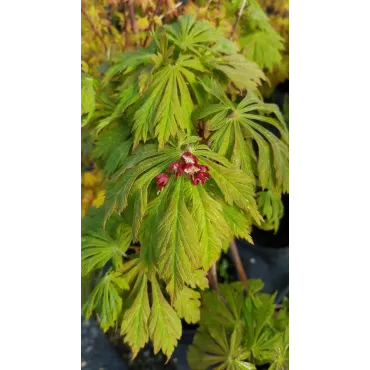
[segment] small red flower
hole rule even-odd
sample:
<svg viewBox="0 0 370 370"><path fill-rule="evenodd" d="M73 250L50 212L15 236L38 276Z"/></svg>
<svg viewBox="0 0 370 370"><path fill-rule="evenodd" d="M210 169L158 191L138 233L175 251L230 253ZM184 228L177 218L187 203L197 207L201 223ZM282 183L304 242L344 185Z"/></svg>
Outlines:
<svg viewBox="0 0 370 370"><path fill-rule="evenodd" d="M201 181L198 177L194 176L190 179L192 180L192 184L195 186L196 186L201 183Z"/></svg>
<svg viewBox="0 0 370 370"><path fill-rule="evenodd" d="M185 173L188 174L189 177L200 171L199 165L195 164L187 163L189 164L185 164L183 167Z"/></svg>
<svg viewBox="0 0 370 370"><path fill-rule="evenodd" d="M169 173L173 172L175 175L176 176L182 176L184 173L184 169L180 166L179 162L175 162L171 164L168 171Z"/></svg>
<svg viewBox="0 0 370 370"><path fill-rule="evenodd" d="M196 156L189 152L184 152L180 160L180 165L191 164L197 164L198 162L198 160Z"/></svg>
<svg viewBox="0 0 370 370"><path fill-rule="evenodd" d="M190 174L189 177L192 181L193 185L204 184L210 177L209 172L209 168L207 167L208 166L195 164L196 165L192 165L198 169L198 170Z"/></svg>
<svg viewBox="0 0 370 370"><path fill-rule="evenodd" d="M198 185L200 183L204 184L210 177L209 173L207 172L198 171L193 177L192 180L193 185Z"/></svg>
<svg viewBox="0 0 370 370"><path fill-rule="evenodd" d="M201 172L208 172L209 170L209 168L207 166L203 165L199 165L198 168L199 168Z"/></svg>
<svg viewBox="0 0 370 370"><path fill-rule="evenodd" d="M162 190L167 184L169 179L167 174L163 173L161 173L155 177L157 184L157 188L158 190Z"/></svg>

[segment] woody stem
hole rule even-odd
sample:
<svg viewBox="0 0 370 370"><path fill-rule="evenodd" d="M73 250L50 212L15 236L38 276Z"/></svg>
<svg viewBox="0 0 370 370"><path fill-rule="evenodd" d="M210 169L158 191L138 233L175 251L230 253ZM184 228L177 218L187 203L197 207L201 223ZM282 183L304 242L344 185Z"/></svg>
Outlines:
<svg viewBox="0 0 370 370"><path fill-rule="evenodd" d="M134 5L133 0L129 0L128 3L129 16L131 27L132 32L135 36L136 34L136 24L135 20Z"/></svg>
<svg viewBox="0 0 370 370"><path fill-rule="evenodd" d="M248 279L241 260L240 257L235 241L235 239L234 238L230 245L230 250L231 258L235 266L240 280L242 281L244 285L246 290L247 290L248 283Z"/></svg>
<svg viewBox="0 0 370 370"><path fill-rule="evenodd" d="M230 36L230 40L232 40L234 36L236 29L237 26L241 17L243 12L246 5L246 0L243 0L243 1L239 10L237 16L236 20L233 26L232 32Z"/></svg>
<svg viewBox="0 0 370 370"><path fill-rule="evenodd" d="M218 292L218 285L217 276L216 263L213 263L211 266L209 271L208 272L208 277L209 283L212 289Z"/></svg>
<svg viewBox="0 0 370 370"><path fill-rule="evenodd" d="M125 46L127 45L128 35L128 29L127 24L128 22L126 14L127 6L126 2L124 1L122 1L123 12L124 24L125 40L126 44Z"/></svg>

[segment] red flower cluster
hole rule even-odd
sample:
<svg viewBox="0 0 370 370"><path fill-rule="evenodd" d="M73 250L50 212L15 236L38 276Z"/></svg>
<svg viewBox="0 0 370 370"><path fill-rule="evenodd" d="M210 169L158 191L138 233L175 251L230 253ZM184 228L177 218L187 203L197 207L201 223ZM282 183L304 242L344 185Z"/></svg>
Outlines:
<svg viewBox="0 0 370 370"><path fill-rule="evenodd" d="M198 164L198 158L190 152L184 152L179 161L171 164L168 171L170 173L172 173L176 176L182 176L186 174L190 180L191 179L193 185L197 186L201 183L203 184L210 178L208 166ZM168 174L162 173L156 176L157 186L158 190L162 190L166 186L168 182Z"/></svg>

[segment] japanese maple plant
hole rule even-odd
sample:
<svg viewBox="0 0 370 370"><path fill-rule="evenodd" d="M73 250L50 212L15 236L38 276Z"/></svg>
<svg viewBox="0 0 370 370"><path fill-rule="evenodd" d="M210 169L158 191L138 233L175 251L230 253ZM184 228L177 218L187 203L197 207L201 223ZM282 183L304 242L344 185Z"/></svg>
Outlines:
<svg viewBox="0 0 370 370"><path fill-rule="evenodd" d="M101 79L82 76L83 125L91 127L95 138L94 158L103 166L107 183L104 205L100 208L90 210L84 220L82 243L82 275L84 284L88 281L93 285L83 304L83 312L86 319L95 314L104 332L111 328L119 331L135 357L148 341L152 342L155 354L160 351L170 358L182 334L182 319L189 324L199 323L199 328L188 354L189 365L194 369L254 369L261 364L269 364L270 369L285 369L288 365L288 309L284 306L277 315L273 295L261 293L262 283L256 279L248 282L241 272L242 281L230 284L218 284L215 267L222 253L232 247L237 265L238 259L234 238L241 238L253 242L250 235L252 225L275 230L281 216L281 196L288 191L288 132L282 115L276 105L264 103L258 89L267 79L257 64L237 52L236 44L224 37L223 29L214 27L207 21L197 21L191 16L181 16L175 23L163 26L151 34L152 41L148 47L117 55Z"/></svg>

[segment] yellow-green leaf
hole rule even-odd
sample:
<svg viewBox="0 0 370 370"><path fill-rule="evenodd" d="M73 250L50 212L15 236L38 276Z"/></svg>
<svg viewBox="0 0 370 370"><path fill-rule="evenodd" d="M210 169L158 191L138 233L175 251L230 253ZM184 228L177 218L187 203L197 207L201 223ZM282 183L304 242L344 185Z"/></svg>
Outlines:
<svg viewBox="0 0 370 370"><path fill-rule="evenodd" d="M152 297L153 301L149 321L149 334L154 346L154 353L157 354L161 350L169 358L173 352L181 335L182 331L181 322L175 311L166 300L163 295L160 287L155 277L153 277L151 281L152 291Z"/></svg>
<svg viewBox="0 0 370 370"><path fill-rule="evenodd" d="M187 323L192 324L196 324L200 319L200 310L199 308L201 304L200 301L200 293L185 286L179 295L174 305L175 308L180 318L184 318Z"/></svg>
<svg viewBox="0 0 370 370"><path fill-rule="evenodd" d="M147 289L147 276L143 274L137 280L132 293L135 298L131 306L124 314L121 327L121 334L125 336L124 341L128 343L133 353L133 358L135 358L142 347L148 342L149 338L148 322L150 313L149 299Z"/></svg>

